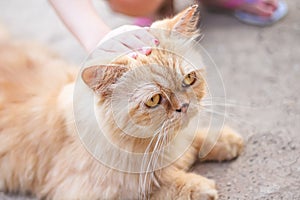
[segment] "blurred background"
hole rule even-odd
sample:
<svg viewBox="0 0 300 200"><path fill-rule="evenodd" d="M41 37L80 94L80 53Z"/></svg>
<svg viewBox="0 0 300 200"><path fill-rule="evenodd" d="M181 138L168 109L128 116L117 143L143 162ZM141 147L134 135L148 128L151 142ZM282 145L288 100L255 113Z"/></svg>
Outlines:
<svg viewBox="0 0 300 200"><path fill-rule="evenodd" d="M215 62L222 75L226 91L227 107L226 123L238 130L246 140L246 147L242 155L236 160L231 162L196 164L192 170L209 178L215 179L220 193L220 199L300 199L300 83L300 1L286 0L290 11L285 18L272 26L262 28L243 24L238 21L228 14L220 13L211 13L204 10L202 14L202 31L205 37L201 42ZM14 38L35 41L45 44L70 62L79 65L83 62L87 55L83 49L62 23L46 0L0 0L0 22L10 31ZM111 11L104 0L99 0L94 2L99 12L106 23L112 27L116 27L122 24L131 23L133 19ZM32 199L29 197L0 193L0 199ZM175 4L176 10L181 10L191 2L178 0Z"/></svg>

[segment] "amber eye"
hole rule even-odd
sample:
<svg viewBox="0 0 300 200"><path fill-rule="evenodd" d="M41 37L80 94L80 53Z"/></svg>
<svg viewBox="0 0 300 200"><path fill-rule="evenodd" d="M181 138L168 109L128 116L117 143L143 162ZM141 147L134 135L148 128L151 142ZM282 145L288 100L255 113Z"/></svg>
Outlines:
<svg viewBox="0 0 300 200"><path fill-rule="evenodd" d="M155 107L156 106L160 103L161 99L161 95L159 94L155 94L155 95L150 98L150 99L145 102L145 105L151 108Z"/></svg>
<svg viewBox="0 0 300 200"><path fill-rule="evenodd" d="M183 84L184 87L189 86L195 83L196 79L196 73L194 72L192 72L188 74L184 77Z"/></svg>

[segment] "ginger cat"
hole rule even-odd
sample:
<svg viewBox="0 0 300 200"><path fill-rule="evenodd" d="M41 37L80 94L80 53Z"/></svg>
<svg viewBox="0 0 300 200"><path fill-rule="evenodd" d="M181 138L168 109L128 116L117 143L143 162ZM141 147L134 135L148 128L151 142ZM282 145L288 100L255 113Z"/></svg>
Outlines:
<svg viewBox="0 0 300 200"><path fill-rule="evenodd" d="M73 113L73 91L78 69L72 67L44 49L34 45L15 42L8 39L0 39L0 191L30 193L39 198L52 199L190 199L218 199L215 182L195 173L187 172L188 168L199 158L200 147L205 139L206 132L198 130L195 139L188 134L180 134L177 129L185 129L198 111L197 106L205 94L205 81L203 81L203 69L191 71L191 67L183 66L177 57L173 57L164 49L180 46L182 41L173 41L166 35L155 35L160 41L159 49L154 49L150 56L141 55L135 60L125 56L118 59L109 65L89 66L79 73L79 78L86 84L79 98L86 99L95 96L95 107L102 130L110 140L131 152L144 152L148 150L160 152L160 156L167 159L173 158L176 153L183 152L181 156L169 165L150 172L131 173L110 168L97 160L83 145L77 133ZM178 32L189 37L199 37L198 25L200 14L198 6L194 5L173 18L155 22L152 27ZM224 128L211 151L203 160L231 160L240 154L243 144L241 137L229 128ZM139 166L140 162L129 157L120 157L104 146L100 146L100 151L104 152L108 160L121 161L123 166ZM119 88L122 94L114 97L121 107L124 102L130 103L129 110L120 109L116 116L112 116L111 105L114 88ZM159 151L156 145L160 143L160 135L165 133L166 129L169 140L178 136L170 151ZM159 132L151 138L133 137L156 131ZM140 129L130 126L129 118L144 128ZM82 116L82 122L89 124L90 115ZM134 136L124 135L121 127L132 132ZM182 146L188 141L193 141L187 150ZM117 117L122 127L117 126L113 117ZM86 132L99 129L87 126ZM142 86L137 90L133 90L133 85ZM85 105L81 105L82 112L85 113ZM140 68L150 63L160 63ZM136 73L130 73L134 70L141 70Z"/></svg>

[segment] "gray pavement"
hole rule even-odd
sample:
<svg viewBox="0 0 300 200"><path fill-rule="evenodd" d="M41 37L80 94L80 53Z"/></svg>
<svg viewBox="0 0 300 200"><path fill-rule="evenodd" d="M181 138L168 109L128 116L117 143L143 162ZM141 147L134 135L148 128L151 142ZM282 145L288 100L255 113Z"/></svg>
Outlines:
<svg viewBox="0 0 300 200"><path fill-rule="evenodd" d="M192 170L205 176L216 180L220 194L220 199L279 199L296 200L300 199L300 93L300 1L288 0L289 14L285 19L273 26L264 28L254 27L242 24L229 15L210 13L203 12L203 30L205 37L202 43L217 64L224 81L228 102L226 123L240 131L246 141L246 147L243 153L239 158L232 162L195 164ZM79 65L87 55L58 19L45 0L0 0L0 21L5 24L15 37L25 39L36 40L48 45L68 60ZM113 27L132 20L121 15L117 15L114 19L106 21ZM97 6L102 16L107 20L111 14L106 7L104 10L104 2L98 1ZM27 198L14 195L6 195L0 192L0 199L14 199L23 200Z"/></svg>

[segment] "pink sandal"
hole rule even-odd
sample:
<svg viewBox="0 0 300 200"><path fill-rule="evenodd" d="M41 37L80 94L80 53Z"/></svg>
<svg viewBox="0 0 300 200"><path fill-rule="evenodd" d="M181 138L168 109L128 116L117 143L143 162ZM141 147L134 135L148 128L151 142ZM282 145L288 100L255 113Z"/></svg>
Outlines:
<svg viewBox="0 0 300 200"><path fill-rule="evenodd" d="M277 8L270 17L266 17L260 16L245 12L246 11L235 11L234 15L236 18L242 22L254 25L261 26L266 26L271 25L278 21L282 19L287 15L288 9L286 2L283 1L283 0L279 0L281 1L278 1L278 6Z"/></svg>
<svg viewBox="0 0 300 200"><path fill-rule="evenodd" d="M287 4L283 0L279 0L277 9L274 12L270 17L261 16L244 11L239 10L235 10L234 12L234 16L239 20L242 22L249 24L260 26L265 26L270 25L278 21L283 18L287 14L288 10ZM229 9L233 9L238 8L243 4L245 3L250 4L254 4L258 2L260 0L229 0L222 6Z"/></svg>

